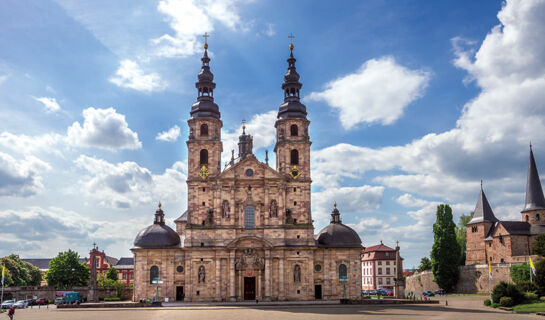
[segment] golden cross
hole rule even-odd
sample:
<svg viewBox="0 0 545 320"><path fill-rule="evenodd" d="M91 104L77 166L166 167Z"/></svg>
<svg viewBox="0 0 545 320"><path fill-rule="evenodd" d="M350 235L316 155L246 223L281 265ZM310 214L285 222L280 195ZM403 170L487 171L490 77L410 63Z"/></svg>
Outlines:
<svg viewBox="0 0 545 320"><path fill-rule="evenodd" d="M209 36L209 35L206 31L205 34L203 36L205 39L205 44L207 44L207 39Z"/></svg>
<svg viewBox="0 0 545 320"><path fill-rule="evenodd" d="M295 38L291 32L289 37L288 35L288 38L290 38L290 44L292 44L294 38Z"/></svg>

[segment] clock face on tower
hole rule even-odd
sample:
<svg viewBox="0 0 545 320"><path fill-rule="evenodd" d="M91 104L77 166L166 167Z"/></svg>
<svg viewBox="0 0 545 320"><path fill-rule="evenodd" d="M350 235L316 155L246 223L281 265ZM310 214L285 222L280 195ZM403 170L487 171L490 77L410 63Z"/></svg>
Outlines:
<svg viewBox="0 0 545 320"><path fill-rule="evenodd" d="M209 172L206 166L207 165L203 165L200 170L199 172L199 176L204 180L209 176Z"/></svg>
<svg viewBox="0 0 545 320"><path fill-rule="evenodd" d="M297 179L301 174L301 173L298 169L296 165L294 165L290 172L289 171L289 175L294 179Z"/></svg>

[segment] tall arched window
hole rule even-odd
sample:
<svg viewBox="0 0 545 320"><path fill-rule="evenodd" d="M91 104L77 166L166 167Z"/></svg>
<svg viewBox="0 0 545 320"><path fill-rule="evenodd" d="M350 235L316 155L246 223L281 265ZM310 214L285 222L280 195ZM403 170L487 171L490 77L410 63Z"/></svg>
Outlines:
<svg viewBox="0 0 545 320"><path fill-rule="evenodd" d="M296 124L292 124L290 128L290 132L291 136L298 136L298 126Z"/></svg>
<svg viewBox="0 0 545 320"><path fill-rule="evenodd" d="M339 279L343 279L347 277L347 268L345 264L341 264L339 267Z"/></svg>
<svg viewBox="0 0 545 320"><path fill-rule="evenodd" d="M200 152L200 164L203 165L207 165L208 163L208 151L206 149L202 149Z"/></svg>
<svg viewBox="0 0 545 320"><path fill-rule="evenodd" d="M299 157L298 150L294 149L290 151L290 164L293 165L298 165L299 163L298 159Z"/></svg>
<svg viewBox="0 0 545 320"><path fill-rule="evenodd" d="M246 206L244 209L244 222L245 228L249 229L253 229L255 226L255 217L254 219L255 208L252 206Z"/></svg>
<svg viewBox="0 0 545 320"><path fill-rule="evenodd" d="M201 124L200 129L200 135L203 136L208 136L208 125L206 123L202 123L204 124Z"/></svg>
<svg viewBox="0 0 545 320"><path fill-rule="evenodd" d="M159 268L156 266L152 266L150 269L150 284L153 284L155 279L158 278L159 278Z"/></svg>

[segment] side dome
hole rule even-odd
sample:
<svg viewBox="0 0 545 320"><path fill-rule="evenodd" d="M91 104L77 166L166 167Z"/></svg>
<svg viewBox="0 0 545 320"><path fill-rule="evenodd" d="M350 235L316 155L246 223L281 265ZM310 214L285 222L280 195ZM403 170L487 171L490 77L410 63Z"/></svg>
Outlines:
<svg viewBox="0 0 545 320"><path fill-rule="evenodd" d="M318 247L342 248L362 248L362 242L358 234L351 228L341 223L340 214L337 208L335 203L333 212L331 213L332 219L329 225L322 229L319 233L317 237Z"/></svg>
<svg viewBox="0 0 545 320"><path fill-rule="evenodd" d="M134 241L134 246L140 248L173 248L180 247L180 237L173 229L164 224L164 214L161 208L161 203L155 214L155 219L153 224L141 230L137 235Z"/></svg>

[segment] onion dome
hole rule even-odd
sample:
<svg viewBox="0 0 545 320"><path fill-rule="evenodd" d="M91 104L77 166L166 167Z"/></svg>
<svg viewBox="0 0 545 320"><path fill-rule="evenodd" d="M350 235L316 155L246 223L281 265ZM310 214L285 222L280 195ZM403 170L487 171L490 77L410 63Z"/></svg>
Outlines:
<svg viewBox="0 0 545 320"><path fill-rule="evenodd" d="M287 60L288 64L288 70L284 76L284 83L281 85L284 92L284 103L279 108L277 116L278 119L291 118L306 118L307 113L306 110L306 106L300 102L300 90L302 85L299 81L300 77L296 70L295 64L296 60L293 55L293 43L290 43L290 56ZM292 34L289 38L293 39Z"/></svg>
<svg viewBox="0 0 545 320"><path fill-rule="evenodd" d="M175 248L180 247L180 237L173 229L165 225L164 218L164 214L161 208L161 203L159 203L158 208L155 214L155 219L153 224L145 228L139 232L134 241L134 246L140 248Z"/></svg>
<svg viewBox="0 0 545 320"><path fill-rule="evenodd" d="M332 218L330 224L320 231L317 237L318 247L334 248L362 248L362 242L358 234L351 228L341 223L340 217L340 213L335 202L334 209L331 214Z"/></svg>
<svg viewBox="0 0 545 320"><path fill-rule="evenodd" d="M205 33L204 56L201 58L202 64L201 70L198 75L198 81L195 86L198 90L198 95L197 102L193 104L190 113L192 118L205 117L212 117L220 120L220 114L218 105L214 101L213 92L216 86L217 85L213 82L214 76L210 70L209 64L210 60L207 53L208 45L206 41L209 34Z"/></svg>
<svg viewBox="0 0 545 320"><path fill-rule="evenodd" d="M542 188L540 180L531 145L530 146L530 157L528 171L526 193L525 206L522 212L545 209L545 199Z"/></svg>

